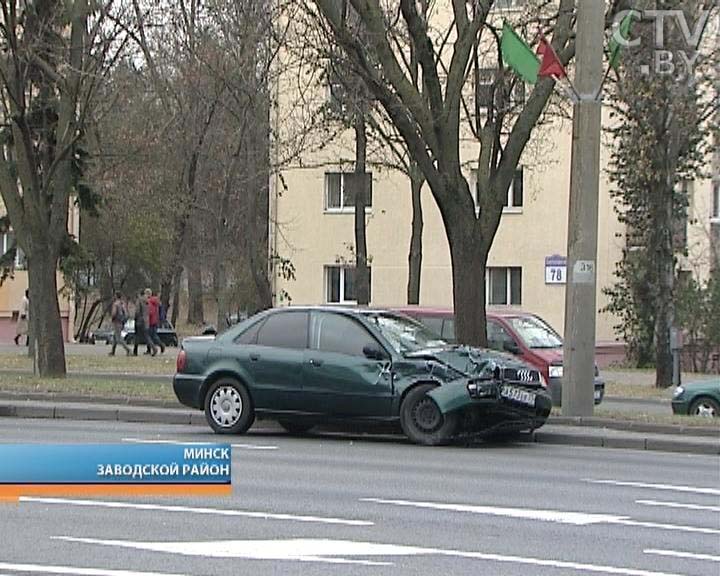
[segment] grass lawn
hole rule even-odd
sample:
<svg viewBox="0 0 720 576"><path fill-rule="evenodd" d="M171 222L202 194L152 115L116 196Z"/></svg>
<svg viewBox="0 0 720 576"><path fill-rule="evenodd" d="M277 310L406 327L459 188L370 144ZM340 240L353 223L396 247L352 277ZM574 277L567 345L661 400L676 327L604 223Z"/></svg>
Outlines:
<svg viewBox="0 0 720 576"><path fill-rule="evenodd" d="M630 384L612 381L606 381L605 396L645 399L666 400L671 400L674 388L660 389L650 385L644 385Z"/></svg>
<svg viewBox="0 0 720 576"><path fill-rule="evenodd" d="M67 355L66 360L68 372L89 372L137 374L145 374L162 375L174 373L177 353L177 348L168 348L164 354L153 357L143 355L126 357L124 350L119 349L116 356L111 357L106 354ZM32 361L26 354L0 355L0 369L11 370L32 370Z"/></svg>
<svg viewBox="0 0 720 576"><path fill-rule="evenodd" d="M38 378L31 376L16 376L0 375L0 391L16 393L43 393L66 394L106 398L110 401L125 401L129 399L147 399L167 401L172 401L176 400L171 383L149 382L141 379L133 380L122 380L109 378L97 379L70 377L63 379L56 379Z"/></svg>
<svg viewBox="0 0 720 576"><path fill-rule="evenodd" d="M607 419L630 422L666 425L677 425L689 427L706 427L717 428L720 433L720 418L692 417L672 414L670 406L667 414L648 414L640 412L636 412L620 411L608 409L601 405L595 407L593 417ZM552 412L552 416L562 417L560 408L555 407Z"/></svg>

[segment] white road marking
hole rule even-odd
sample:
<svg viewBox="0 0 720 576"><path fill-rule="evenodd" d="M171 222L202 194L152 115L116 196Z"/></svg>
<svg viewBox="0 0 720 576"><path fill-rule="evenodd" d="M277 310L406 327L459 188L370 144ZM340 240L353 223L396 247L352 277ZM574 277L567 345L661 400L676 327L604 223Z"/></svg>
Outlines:
<svg viewBox="0 0 720 576"><path fill-rule="evenodd" d="M672 531L676 531L716 535L720 535L720 530L718 529L680 525L650 522L638 521L622 519L611 523L613 524L649 528L651 528Z"/></svg>
<svg viewBox="0 0 720 576"><path fill-rule="evenodd" d="M705 554L698 554L686 552L668 550L654 549L645 549L643 553L649 554L689 559L708 561L715 562L720 562L720 556L716 556Z"/></svg>
<svg viewBox="0 0 720 576"><path fill-rule="evenodd" d="M73 567L69 566L44 565L30 564L19 564L0 562L0 569L30 573L52 574L56 574L78 576L183 576L178 574L134 571Z"/></svg>
<svg viewBox="0 0 720 576"><path fill-rule="evenodd" d="M189 442L165 440L144 439L132 438L122 438L122 442L145 444L158 444L181 445L189 445L202 446L214 444L210 442ZM277 450L279 447L272 445L267 445L249 444L233 443L231 446L238 449L259 450Z"/></svg>
<svg viewBox="0 0 720 576"><path fill-rule="evenodd" d="M670 491L711 495L720 495L720 489L686 486L680 485L656 484L637 482L606 480L584 479L585 482L597 484L603 484L619 486L645 488L657 490Z"/></svg>
<svg viewBox="0 0 720 576"><path fill-rule="evenodd" d="M443 510L524 519L570 524L582 526L587 525L612 522L617 520L626 519L630 517L599 514L545 510L470 505L422 502L402 500L389 500L374 498L363 498L359 501L382 504L439 510Z"/></svg>
<svg viewBox="0 0 720 576"><path fill-rule="evenodd" d="M64 541L184 555L219 558L238 558L260 560L343 563L372 562L365 560L357 560L347 557L440 556L481 560L502 563L549 567L583 572L609 574L624 576L684 576L677 573L656 572L639 569L497 554L377 543L325 539L239 540L208 542L142 542L85 538L56 537Z"/></svg>
<svg viewBox="0 0 720 576"><path fill-rule="evenodd" d="M487 515L529 520L584 526L596 524L607 524L633 526L675 531L709 534L720 534L720 530L709 528L659 523L636 521L627 516L617 516L601 514L561 511L513 508L473 505L454 504L399 500L390 500L374 498L363 498L359 501L389 505L449 511Z"/></svg>
<svg viewBox="0 0 720 576"><path fill-rule="evenodd" d="M700 511L720 512L720 506L709 506L686 503L681 503L664 501L648 500L636 500L635 503L648 506L676 508Z"/></svg>
<svg viewBox="0 0 720 576"><path fill-rule="evenodd" d="M85 507L93 507L117 509L126 509L163 512L236 517L244 517L271 520L280 520L313 523L354 526L374 526L373 522L369 521L337 518L262 512L228 509L202 508L125 502L56 498L28 497L19 497L20 502L52 504Z"/></svg>

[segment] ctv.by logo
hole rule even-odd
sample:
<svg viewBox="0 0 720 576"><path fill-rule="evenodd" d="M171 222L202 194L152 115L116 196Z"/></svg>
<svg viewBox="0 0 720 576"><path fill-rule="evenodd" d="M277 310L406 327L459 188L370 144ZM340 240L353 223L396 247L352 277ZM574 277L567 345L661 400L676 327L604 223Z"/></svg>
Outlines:
<svg viewBox="0 0 720 576"><path fill-rule="evenodd" d="M642 42L641 38L624 38L621 24L627 16L636 21L654 21L654 35L655 39L652 64L644 64L640 66L641 73L647 75L653 72L658 75L665 76L673 76L680 81L687 79L692 82L694 78L694 71L697 60L700 55L699 48L704 35L713 29L711 21L711 10L700 10L695 22L689 22L685 12L681 10L626 10L618 13L615 18L613 38L624 50L640 46ZM676 48L671 50L666 47L666 23L673 22L683 37L685 49ZM720 15L714 27L716 42L720 29Z"/></svg>

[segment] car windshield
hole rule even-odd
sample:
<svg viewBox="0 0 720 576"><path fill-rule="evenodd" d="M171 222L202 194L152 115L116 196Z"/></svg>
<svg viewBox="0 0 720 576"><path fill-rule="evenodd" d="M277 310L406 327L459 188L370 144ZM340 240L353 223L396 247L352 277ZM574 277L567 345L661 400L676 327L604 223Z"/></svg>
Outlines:
<svg viewBox="0 0 720 576"><path fill-rule="evenodd" d="M531 349L542 349L561 348L563 344L562 340L558 334L549 326L539 319L534 317L515 317L510 319L510 323L527 347Z"/></svg>
<svg viewBox="0 0 720 576"><path fill-rule="evenodd" d="M440 346L446 346L447 342L441 339L433 332L414 320L393 314L373 313L367 313L366 318L377 327L385 338L399 354L405 354Z"/></svg>

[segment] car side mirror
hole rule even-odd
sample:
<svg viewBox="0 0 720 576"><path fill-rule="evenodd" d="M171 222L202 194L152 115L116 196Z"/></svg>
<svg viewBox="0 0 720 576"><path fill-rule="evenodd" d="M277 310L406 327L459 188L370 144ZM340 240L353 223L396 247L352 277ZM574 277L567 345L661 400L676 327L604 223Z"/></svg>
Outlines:
<svg viewBox="0 0 720 576"><path fill-rule="evenodd" d="M363 349L363 353L366 358L373 360L383 360L387 357L383 350L378 346L374 344L366 344Z"/></svg>
<svg viewBox="0 0 720 576"><path fill-rule="evenodd" d="M520 354L520 349L516 342L514 341L504 341L503 344L503 350L511 354L516 355Z"/></svg>

